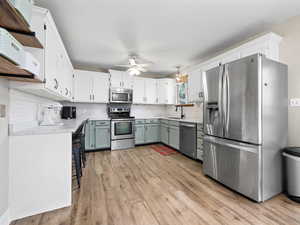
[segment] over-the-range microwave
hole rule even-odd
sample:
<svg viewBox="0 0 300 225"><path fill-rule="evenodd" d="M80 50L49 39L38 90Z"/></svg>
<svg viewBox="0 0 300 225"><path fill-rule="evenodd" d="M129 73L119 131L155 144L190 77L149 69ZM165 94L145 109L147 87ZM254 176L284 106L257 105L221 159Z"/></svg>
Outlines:
<svg viewBox="0 0 300 225"><path fill-rule="evenodd" d="M124 103L131 104L133 99L133 90L131 89L115 88L111 88L110 91L110 103Z"/></svg>

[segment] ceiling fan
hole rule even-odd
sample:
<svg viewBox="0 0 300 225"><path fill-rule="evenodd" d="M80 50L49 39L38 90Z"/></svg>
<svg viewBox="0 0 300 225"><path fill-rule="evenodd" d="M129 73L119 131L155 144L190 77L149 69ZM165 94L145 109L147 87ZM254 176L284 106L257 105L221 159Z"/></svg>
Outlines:
<svg viewBox="0 0 300 225"><path fill-rule="evenodd" d="M149 68L150 64L145 64L137 63L137 56L130 56L128 60L128 64L126 65L117 65L120 67L124 67L128 68L127 70L129 74L133 76L135 75L139 75L143 72L146 72L148 66Z"/></svg>

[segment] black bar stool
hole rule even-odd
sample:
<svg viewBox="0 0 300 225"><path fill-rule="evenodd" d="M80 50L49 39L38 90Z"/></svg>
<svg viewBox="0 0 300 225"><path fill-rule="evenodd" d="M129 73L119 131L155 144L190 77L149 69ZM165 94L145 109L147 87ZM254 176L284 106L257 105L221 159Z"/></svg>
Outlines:
<svg viewBox="0 0 300 225"><path fill-rule="evenodd" d="M85 131L88 120L86 120L82 122L82 123L73 134L72 137L72 148L73 158L75 166L76 176L79 189L80 187L80 179L83 174L82 172L82 168L84 168L86 164L85 145Z"/></svg>

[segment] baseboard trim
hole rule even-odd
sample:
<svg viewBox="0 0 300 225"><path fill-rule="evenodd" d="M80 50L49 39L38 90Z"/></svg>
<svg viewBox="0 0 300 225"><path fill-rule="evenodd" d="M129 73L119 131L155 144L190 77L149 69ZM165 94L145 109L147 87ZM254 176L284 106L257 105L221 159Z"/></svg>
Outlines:
<svg viewBox="0 0 300 225"><path fill-rule="evenodd" d="M9 225L11 221L10 220L10 216L9 209L7 209L5 213L1 216L0 217L0 225Z"/></svg>

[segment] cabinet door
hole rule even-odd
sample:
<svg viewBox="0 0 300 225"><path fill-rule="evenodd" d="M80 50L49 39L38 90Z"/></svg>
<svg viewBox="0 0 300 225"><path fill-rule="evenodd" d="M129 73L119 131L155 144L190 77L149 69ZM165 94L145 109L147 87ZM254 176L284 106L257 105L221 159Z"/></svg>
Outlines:
<svg viewBox="0 0 300 225"><path fill-rule="evenodd" d="M95 126L95 149L99 149L110 148L110 143L111 145L110 138L110 127Z"/></svg>
<svg viewBox="0 0 300 225"><path fill-rule="evenodd" d="M179 128L169 127L169 145L174 148L178 150L179 150L179 140L180 142Z"/></svg>
<svg viewBox="0 0 300 225"><path fill-rule="evenodd" d="M92 84L92 77L89 73L88 71L76 70L74 72L74 96L74 102L91 102L91 96L92 90L91 92Z"/></svg>
<svg viewBox="0 0 300 225"><path fill-rule="evenodd" d="M147 79L149 78L145 79L145 99L147 104L157 104L157 80L155 79Z"/></svg>
<svg viewBox="0 0 300 225"><path fill-rule="evenodd" d="M176 102L176 83L175 79L167 79L167 89L166 104L175 104Z"/></svg>
<svg viewBox="0 0 300 225"><path fill-rule="evenodd" d="M88 125L87 125L85 137L85 142L86 150L91 150L95 149L95 126L94 121L89 121Z"/></svg>
<svg viewBox="0 0 300 225"><path fill-rule="evenodd" d="M169 135L168 126L163 125L162 124L160 128L161 132L160 131L161 138L161 142L167 145L169 144Z"/></svg>
<svg viewBox="0 0 300 225"><path fill-rule="evenodd" d="M123 71L122 83L123 81L122 86L123 88L128 89L133 89L133 84L134 80L133 76L129 75L127 71L125 71L124 73Z"/></svg>
<svg viewBox="0 0 300 225"><path fill-rule="evenodd" d="M109 75L105 73L94 73L93 76L93 86L92 90L93 94L93 102L98 103L107 103L109 99L108 100L109 92Z"/></svg>
<svg viewBox="0 0 300 225"><path fill-rule="evenodd" d="M122 88L123 86L123 71L109 70L110 76L111 76L110 79L110 86L116 88Z"/></svg>
<svg viewBox="0 0 300 225"><path fill-rule="evenodd" d="M135 125L135 144L144 144L145 142L145 125Z"/></svg>
<svg viewBox="0 0 300 225"><path fill-rule="evenodd" d="M200 96L200 92L204 91L203 90L202 77L202 71L200 70L196 70L191 72L188 74L188 100L190 103L197 102L201 100Z"/></svg>
<svg viewBox="0 0 300 225"><path fill-rule="evenodd" d="M55 29L52 25L48 24L47 23L46 36L46 40L45 53L45 75L46 81L45 85L48 89L53 91L59 93L60 82L59 77L60 74L58 68L60 65L61 60L60 59L59 45L57 39L58 38Z"/></svg>
<svg viewBox="0 0 300 225"><path fill-rule="evenodd" d="M158 99L158 104L166 104L167 90L168 83L167 82L165 79L159 79L157 82L157 89L158 97L157 95Z"/></svg>
<svg viewBox="0 0 300 225"><path fill-rule="evenodd" d="M151 124L149 125L145 125L145 137L146 143L154 143L159 142L160 130L160 126L157 124Z"/></svg>
<svg viewBox="0 0 300 225"><path fill-rule="evenodd" d="M145 102L145 90L144 86L145 82L145 78L136 77L134 78L133 93L133 103L136 104L144 104Z"/></svg>

